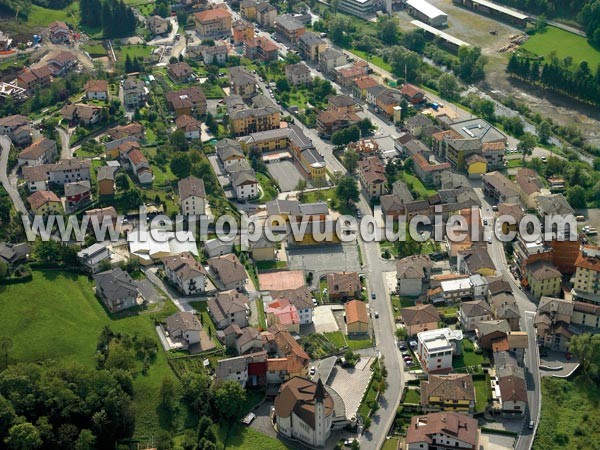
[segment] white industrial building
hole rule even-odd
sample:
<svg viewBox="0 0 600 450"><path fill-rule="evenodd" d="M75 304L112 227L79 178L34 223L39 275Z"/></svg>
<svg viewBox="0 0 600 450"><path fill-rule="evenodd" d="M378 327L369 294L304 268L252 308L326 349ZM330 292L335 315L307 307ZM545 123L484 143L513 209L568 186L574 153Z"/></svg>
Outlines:
<svg viewBox="0 0 600 450"><path fill-rule="evenodd" d="M373 9L373 0L340 0L338 8L339 10L359 17L363 17L372 13Z"/></svg>
<svg viewBox="0 0 600 450"><path fill-rule="evenodd" d="M453 355L458 355L461 351L461 343L463 335L461 330L452 330L448 328L443 328L434 330L424 331L417 334L417 355L420 361L423 371L427 373L429 372L446 371L452 369L452 361Z"/></svg>
<svg viewBox="0 0 600 450"><path fill-rule="evenodd" d="M446 13L424 0L407 0L406 3L410 14L426 24L436 27L444 27L448 25L448 17Z"/></svg>

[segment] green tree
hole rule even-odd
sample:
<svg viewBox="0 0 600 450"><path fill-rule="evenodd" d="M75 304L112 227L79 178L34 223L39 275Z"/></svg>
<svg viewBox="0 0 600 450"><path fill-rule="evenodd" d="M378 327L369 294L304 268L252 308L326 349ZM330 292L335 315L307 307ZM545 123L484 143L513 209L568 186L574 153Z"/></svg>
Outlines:
<svg viewBox="0 0 600 450"><path fill-rule="evenodd" d="M519 142L517 148L522 154L522 159L524 163L526 156L531 155L534 149L537 144L537 140L536 136L530 133L524 133L521 137Z"/></svg>
<svg viewBox="0 0 600 450"><path fill-rule="evenodd" d="M390 18L380 19L379 30L379 36L382 42L387 45L397 45L399 36L398 27L395 19L392 17Z"/></svg>
<svg viewBox="0 0 600 450"><path fill-rule="evenodd" d="M336 195L339 200L343 202L347 207L354 203L358 202L360 194L357 182L353 177L349 176L345 176L341 178L336 187Z"/></svg>
<svg viewBox="0 0 600 450"><path fill-rule="evenodd" d="M0 280L2 280L8 277L9 271L8 264L3 261L0 261Z"/></svg>
<svg viewBox="0 0 600 450"><path fill-rule="evenodd" d="M277 90L281 92L286 92L290 91L290 86L288 80L285 78L281 78L277 80L276 85Z"/></svg>
<svg viewBox="0 0 600 450"><path fill-rule="evenodd" d="M592 335L588 333L584 333L579 335L574 335L571 339L569 346L569 351L576 357L580 364L583 374L592 378L598 378L599 374L600 348L600 335Z"/></svg>
<svg viewBox="0 0 600 450"><path fill-rule="evenodd" d="M37 240L34 249L34 253L37 258L42 261L47 263L52 261L56 261L56 257L60 251L60 244L52 239L47 241Z"/></svg>
<svg viewBox="0 0 600 450"><path fill-rule="evenodd" d="M17 415L13 406L11 402L2 395L0 395L0 437L7 435L8 431L15 422L17 418Z"/></svg>
<svg viewBox="0 0 600 450"><path fill-rule="evenodd" d="M457 80L455 76L449 73L443 73L439 78L437 82L438 89L442 97L449 99L455 99L457 94L458 88L458 84Z"/></svg>
<svg viewBox="0 0 600 450"><path fill-rule="evenodd" d="M360 130L362 135L368 134L377 128L375 126L370 119L370 118L367 117L363 119L358 123L358 126Z"/></svg>
<svg viewBox="0 0 600 450"><path fill-rule="evenodd" d="M43 443L38 430L34 425L28 422L22 422L11 427L7 436L4 441L10 450L33 450L39 448L41 448Z"/></svg>
<svg viewBox="0 0 600 450"><path fill-rule="evenodd" d="M178 151L187 151L189 148L188 142L184 130L178 129L172 133L170 137L170 142L173 147Z"/></svg>
<svg viewBox="0 0 600 450"><path fill-rule="evenodd" d="M175 384L170 377L164 377L161 384L160 393L160 404L163 409L167 414L172 415L176 408L177 396L177 392Z"/></svg>
<svg viewBox="0 0 600 450"><path fill-rule="evenodd" d="M93 450L95 447L95 443L96 439L94 435L91 431L87 429L82 429L80 432L76 442L75 443L75 450Z"/></svg>
<svg viewBox="0 0 600 450"><path fill-rule="evenodd" d="M587 207L586 200L586 189L580 185L575 185L570 187L567 191L567 199L569 203L573 208L580 209Z"/></svg>
<svg viewBox="0 0 600 450"><path fill-rule="evenodd" d="M246 392L239 383L232 381L227 381L225 382L216 384L213 389L213 400L217 414L222 418L226 420L237 420L241 417L244 410L244 404L246 400Z"/></svg>
<svg viewBox="0 0 600 450"><path fill-rule="evenodd" d="M548 121L544 120L538 125L537 130L538 136L541 143L546 144L547 144L551 135L552 129L551 125Z"/></svg>
<svg viewBox="0 0 600 450"><path fill-rule="evenodd" d="M344 164L349 173L354 173L358 166L359 156L357 152L349 149L344 152L343 160Z"/></svg>
<svg viewBox="0 0 600 450"><path fill-rule="evenodd" d="M178 179L182 179L187 177L191 174L192 165L189 156L185 153L177 153L172 157L170 164L170 168L172 172Z"/></svg>
<svg viewBox="0 0 600 450"><path fill-rule="evenodd" d="M182 392L183 400L194 413L199 415L204 414L208 414L210 411L210 403L209 405L211 381L207 374L200 372L187 372L181 377Z"/></svg>

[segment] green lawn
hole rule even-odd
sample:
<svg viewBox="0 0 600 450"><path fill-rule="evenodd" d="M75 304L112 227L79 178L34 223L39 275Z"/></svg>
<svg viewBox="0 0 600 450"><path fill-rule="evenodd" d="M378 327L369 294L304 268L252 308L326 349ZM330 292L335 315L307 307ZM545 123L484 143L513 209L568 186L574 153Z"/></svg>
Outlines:
<svg viewBox="0 0 600 450"><path fill-rule="evenodd" d="M258 319L260 327L266 330L267 326L266 318L264 310L264 304L262 298L261 299L260 297L256 299L256 303L258 315Z"/></svg>
<svg viewBox="0 0 600 450"><path fill-rule="evenodd" d="M404 403L415 404L420 404L420 394L418 390L414 389L408 389L405 396L404 401Z"/></svg>
<svg viewBox="0 0 600 450"><path fill-rule="evenodd" d="M600 389L598 385L588 381L583 376L579 376L574 379L568 380L546 377L542 378L542 394L543 400L540 421L533 447L534 450L542 450L551 448L555 450L580 449L597 449L600 441Z"/></svg>
<svg viewBox="0 0 600 450"><path fill-rule="evenodd" d="M592 71L595 71L600 61L600 52L591 46L586 38L574 34L551 26L550 25L544 33L537 33L524 43L522 48L538 55L546 57L554 50L558 58L563 59L568 56L573 57L574 67L582 61L587 61Z"/></svg>
<svg viewBox="0 0 600 450"><path fill-rule="evenodd" d="M259 272L264 271L276 269L286 269L287 267L287 262L285 261L256 261L256 266Z"/></svg>
<svg viewBox="0 0 600 450"><path fill-rule="evenodd" d="M455 369L464 367L477 366L481 365L484 361L483 355L474 351L474 344L468 339L462 339L462 355L453 358L453 366Z"/></svg>
<svg viewBox="0 0 600 450"><path fill-rule="evenodd" d="M125 317L110 317L91 291L93 284L85 277L58 271L34 271L32 282L0 287L0 328L2 335L10 336L14 345L9 355L10 361L40 362L49 360L61 363L78 363L91 368L96 366L95 356L97 339L103 327L109 325L113 331L149 337L156 341L159 348L156 361L152 364L147 376L137 372L134 379L136 418L136 436L149 436L161 428L157 412L160 386L163 378L174 376L167 363L167 358L159 343L152 320L153 316L164 317L175 312L175 306L168 302L158 313L132 315Z"/></svg>
<svg viewBox="0 0 600 450"><path fill-rule="evenodd" d="M435 189L428 188L423 184L419 178L414 175L410 174L406 172L401 172L400 177L404 182L416 192L419 198L425 199L437 192Z"/></svg>
<svg viewBox="0 0 600 450"><path fill-rule="evenodd" d="M474 380L474 385L476 397L475 411L478 412L484 411L486 406L492 395L489 376L487 374L484 379L478 380Z"/></svg>
<svg viewBox="0 0 600 450"><path fill-rule="evenodd" d="M83 50L89 53L92 58L100 57L105 56L107 55L107 51L101 43L96 43L92 44L86 44L81 46L82 50Z"/></svg>
<svg viewBox="0 0 600 450"><path fill-rule="evenodd" d="M338 332L330 332L324 333L325 337L333 344L338 348L342 348L346 346L346 340L344 336L341 331L336 331Z"/></svg>
<svg viewBox="0 0 600 450"><path fill-rule="evenodd" d="M382 445L382 450L398 450L399 446L399 439L395 438L389 438L391 439L386 439L383 446Z"/></svg>
<svg viewBox="0 0 600 450"><path fill-rule="evenodd" d="M246 450L250 449L273 450L287 450L288 448L284 443L272 437L266 435L252 428L237 423L233 423L227 432L222 430L221 434L224 441L224 446L226 450Z"/></svg>
<svg viewBox="0 0 600 450"><path fill-rule="evenodd" d="M349 51L354 54L365 60L368 60L368 62L373 64L388 72L392 72L392 68L390 64L386 62L379 56L375 56L373 55L369 57L366 52L354 49L350 49Z"/></svg>
<svg viewBox="0 0 600 450"><path fill-rule="evenodd" d="M216 338L217 329L207 309L207 303L204 301L196 301L194 302L190 302L190 304L201 316L202 323L204 328L209 335L213 340L218 347L223 347Z"/></svg>
<svg viewBox="0 0 600 450"><path fill-rule="evenodd" d="M358 350L365 349L371 347L372 347L373 344L371 339L353 339L347 338L348 347L353 350Z"/></svg>
<svg viewBox="0 0 600 450"><path fill-rule="evenodd" d="M72 25L76 25L79 21L79 2L75 2L63 9L52 9L44 8L40 6L32 4L28 18L26 23L28 27L46 27L51 23L55 21L63 21Z"/></svg>
<svg viewBox="0 0 600 450"><path fill-rule="evenodd" d="M150 56L155 47L146 45L138 44L136 45L122 45L119 50L115 49L116 56L118 61L124 62L128 54L130 58L146 57Z"/></svg>

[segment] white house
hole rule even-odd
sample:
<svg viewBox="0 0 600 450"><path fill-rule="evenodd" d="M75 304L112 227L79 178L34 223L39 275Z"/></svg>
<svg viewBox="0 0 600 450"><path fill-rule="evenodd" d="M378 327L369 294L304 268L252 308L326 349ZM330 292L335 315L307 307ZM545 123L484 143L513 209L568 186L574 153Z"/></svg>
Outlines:
<svg viewBox="0 0 600 450"><path fill-rule="evenodd" d="M484 321L488 321L493 319L492 311L488 303L483 300L475 300L462 303L458 313L458 317L461 327L465 331L475 331L477 322Z"/></svg>
<svg viewBox="0 0 600 450"><path fill-rule="evenodd" d="M231 174L231 180L232 184L235 189L237 199L242 200L255 198L259 195L258 182L256 177L254 174L247 171L242 171Z"/></svg>
<svg viewBox="0 0 600 450"><path fill-rule="evenodd" d="M85 89L87 98L91 100L100 100L102 101L108 99L109 94L108 83L106 80L89 80L85 85Z"/></svg>
<svg viewBox="0 0 600 450"><path fill-rule="evenodd" d="M197 215L197 216L205 214L205 210L206 194L203 180L193 176L188 176L187 178L181 179L178 183L178 187L180 199L180 208L181 214L186 216Z"/></svg>
<svg viewBox="0 0 600 450"><path fill-rule="evenodd" d="M43 137L42 139L38 140L19 153L18 158L18 166L37 166L48 163L52 163L57 157L57 148L56 141Z"/></svg>
<svg viewBox="0 0 600 450"><path fill-rule="evenodd" d="M79 251L77 255L79 262L85 267L87 271L93 274L98 272L102 263L105 261L110 261L111 253L106 243L96 243Z"/></svg>
<svg viewBox="0 0 600 450"><path fill-rule="evenodd" d="M460 354L461 348L461 342L463 338L462 331L458 330L452 330L448 328L443 328L434 330L424 331L417 334L417 354L424 372L448 371L452 369L452 357L456 354Z"/></svg>
<svg viewBox="0 0 600 450"><path fill-rule="evenodd" d="M201 321L191 312L178 312L166 318L166 330L170 339L180 341L186 347L201 342L200 333L202 329Z"/></svg>
<svg viewBox="0 0 600 450"><path fill-rule="evenodd" d="M208 276L205 270L195 259L191 253L183 253L182 254L165 258L163 260L166 278L184 295L196 295L205 292L207 284L207 280Z"/></svg>
<svg viewBox="0 0 600 450"><path fill-rule="evenodd" d="M414 255L396 261L397 279L397 291L400 296L420 296L424 291L425 284L429 282L431 267L431 261L427 255Z"/></svg>

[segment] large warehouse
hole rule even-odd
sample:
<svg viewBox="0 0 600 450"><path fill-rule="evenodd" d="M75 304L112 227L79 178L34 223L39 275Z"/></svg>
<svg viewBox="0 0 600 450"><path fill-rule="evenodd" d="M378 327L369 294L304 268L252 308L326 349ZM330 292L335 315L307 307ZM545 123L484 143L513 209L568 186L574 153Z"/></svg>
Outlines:
<svg viewBox="0 0 600 450"><path fill-rule="evenodd" d="M436 27L445 27L448 23L448 15L431 4L424 0L407 0L406 2L410 14L426 24Z"/></svg>
<svg viewBox="0 0 600 450"><path fill-rule="evenodd" d="M449 34L439 30L418 20L412 20L411 24L425 31L426 35L431 37L441 39L444 45L450 50L456 53L460 47L465 46L470 46L470 44L463 41Z"/></svg>
<svg viewBox="0 0 600 450"><path fill-rule="evenodd" d="M455 4L469 8L475 11L522 27L526 27L527 23L531 20L530 16L511 9L501 5L499 5L487 0L452 0Z"/></svg>

